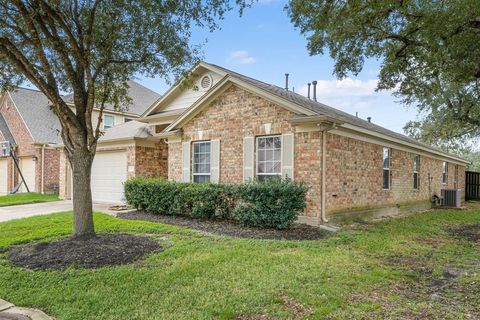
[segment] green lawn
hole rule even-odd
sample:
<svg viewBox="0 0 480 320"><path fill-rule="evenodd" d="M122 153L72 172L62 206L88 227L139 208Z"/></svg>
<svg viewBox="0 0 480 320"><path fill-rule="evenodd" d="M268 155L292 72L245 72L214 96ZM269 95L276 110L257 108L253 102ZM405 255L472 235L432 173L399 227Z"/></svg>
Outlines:
<svg viewBox="0 0 480 320"><path fill-rule="evenodd" d="M7 206L25 204L56 201L59 199L57 194L45 194L35 193L30 193L14 194L12 195L0 196L0 207Z"/></svg>
<svg viewBox="0 0 480 320"><path fill-rule="evenodd" d="M464 319L480 317L480 244L468 236L479 232L480 211L436 211L362 226L319 241L285 241L243 240L204 235L182 228L146 222L122 220L101 214L94 215L98 232L124 232L155 235L166 249L135 264L94 270L70 269L64 271L34 272L13 267L4 259L6 251L10 245L38 241L48 241L68 235L71 229L72 214L64 213L13 221L0 224L0 297L21 306L40 308L58 319L234 319L241 315L253 320L255 315L266 315L276 319L292 319L292 305L314 311L307 319ZM455 231L464 225L474 226L472 233L463 235Z"/></svg>

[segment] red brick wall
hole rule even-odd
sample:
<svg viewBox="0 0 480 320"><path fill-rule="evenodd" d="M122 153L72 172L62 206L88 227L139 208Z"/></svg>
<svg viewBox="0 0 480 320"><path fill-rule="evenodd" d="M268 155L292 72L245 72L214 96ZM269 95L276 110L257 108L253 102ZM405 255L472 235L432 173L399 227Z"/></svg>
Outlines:
<svg viewBox="0 0 480 320"><path fill-rule="evenodd" d="M200 140L198 130L203 132L201 140L220 139L220 183L241 183L243 179L243 139L247 136L270 135L294 132L294 128L287 120L295 114L262 98L237 87L233 85L183 127L182 142ZM318 214L320 206L320 195L320 140L318 132L295 134L295 167L294 178L307 182L311 187L309 193L307 213L313 216ZM181 180L182 172L181 164L182 160L181 142L169 143L169 179ZM271 122L271 132L266 132L264 126L263 125Z"/></svg>
<svg viewBox="0 0 480 320"><path fill-rule="evenodd" d="M220 139L220 183L241 183L243 178L243 137L267 134L263 124L272 123L270 135L295 132L295 149L294 180L303 181L311 187L308 196L308 206L305 213L310 216L318 216L321 208L321 137L319 132L298 132L287 120L292 117L293 113L262 98L237 87L233 86L213 101L183 127L181 142L171 142L169 146L168 179L181 180L182 174L182 142L199 140ZM387 190L382 189L383 165L383 146L370 143L329 133L327 137L327 163L326 200L327 214L358 207L374 207L427 200L435 193L439 194L442 187L441 181L442 161L421 155L420 163L420 189L413 190L413 153L393 149L391 153L391 187ZM449 165L449 184L445 187L453 187L454 175L454 164ZM464 189L464 166L459 171L459 187ZM432 178L429 184L428 176L429 172Z"/></svg>
<svg viewBox="0 0 480 320"><path fill-rule="evenodd" d="M319 131L315 132L296 133L294 139L295 149L294 176L295 180L306 182L310 187L307 196L307 214L311 216L318 216L321 210L321 139L321 135Z"/></svg>
<svg viewBox="0 0 480 320"><path fill-rule="evenodd" d="M0 112L4 117L11 132L15 139L16 143L18 146L17 152L18 156L31 156L35 155L35 149L33 145L33 139L23 121L20 115L14 105L13 101L8 97L4 101L3 105L0 108Z"/></svg>
<svg viewBox="0 0 480 320"><path fill-rule="evenodd" d="M237 87L232 86L188 123L183 128L183 141L189 141L200 140L197 134L199 130L203 131L203 140L220 139L221 160L220 177L220 183L240 183L243 178L243 139L247 136L265 135L264 123L272 123L270 134L277 134L293 132L293 126L285 120L295 115L291 112Z"/></svg>
<svg viewBox="0 0 480 320"><path fill-rule="evenodd" d="M182 146L181 142L168 142L168 179L180 181L182 176Z"/></svg>
<svg viewBox="0 0 480 320"><path fill-rule="evenodd" d="M43 183L44 187L44 192L50 193L51 192L58 192L59 185L60 163L60 151L53 149L45 149L44 152L45 159L44 162L44 179ZM41 159L42 155L41 148L37 148L37 156L38 160L36 164L36 188L37 192L41 192L42 174L41 176L42 168L41 167L42 163Z"/></svg>
<svg viewBox="0 0 480 320"><path fill-rule="evenodd" d="M369 143L328 133L327 166L327 214L355 207L374 207L412 202L429 200L433 194L440 195L440 188L454 188L454 172L455 164L449 163L449 177L447 186L442 184L442 161L422 155L420 157L420 167L419 171L420 183L418 190L413 189L413 161L415 153L411 153L396 149L391 150L391 186L388 190L383 190L383 146ZM459 166L459 188L464 188L464 166Z"/></svg>
<svg viewBox="0 0 480 320"><path fill-rule="evenodd" d="M163 141L156 143L155 147L135 146L135 176L142 176L148 178L167 178L168 172L168 145Z"/></svg>
<svg viewBox="0 0 480 320"><path fill-rule="evenodd" d="M9 129L15 140L18 147L15 150L18 157L36 155L36 151L33 145L33 139L24 123L13 102L8 95L0 106L0 111L8 125ZM18 181L18 171L15 167L12 159L10 159L8 165L8 189L12 190Z"/></svg>
<svg viewBox="0 0 480 320"><path fill-rule="evenodd" d="M17 157L23 157L34 156L38 158L35 164L36 183L35 190L39 193L42 189L42 148L33 144L34 142L23 120L14 105L13 101L8 97L0 107L0 112L4 117L11 132L15 139L17 146L16 150L15 150ZM59 180L60 152L57 150L45 149L45 159L44 166L45 170L44 177L44 192L51 192L55 191L54 185L58 186ZM13 180L10 178L8 187L10 191L18 183L19 179L17 170L14 167L13 161L10 161L9 166L9 178L12 177L12 170L14 170Z"/></svg>

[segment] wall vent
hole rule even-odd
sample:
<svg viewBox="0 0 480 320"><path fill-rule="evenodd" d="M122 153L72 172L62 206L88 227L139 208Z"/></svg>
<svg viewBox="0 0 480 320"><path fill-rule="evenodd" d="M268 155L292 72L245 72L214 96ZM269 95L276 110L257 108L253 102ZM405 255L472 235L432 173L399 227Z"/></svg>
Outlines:
<svg viewBox="0 0 480 320"><path fill-rule="evenodd" d="M212 79L210 75L206 75L202 77L200 83L200 87L205 90L210 88L212 85Z"/></svg>

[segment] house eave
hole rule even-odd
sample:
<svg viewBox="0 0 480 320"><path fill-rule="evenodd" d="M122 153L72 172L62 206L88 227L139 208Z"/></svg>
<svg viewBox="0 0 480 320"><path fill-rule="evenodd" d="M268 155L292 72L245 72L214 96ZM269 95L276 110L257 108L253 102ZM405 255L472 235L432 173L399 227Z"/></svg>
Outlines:
<svg viewBox="0 0 480 320"><path fill-rule="evenodd" d="M154 135L150 138L163 139L174 138L178 138L182 136L182 131L181 129L177 129L175 130L169 131L165 131Z"/></svg>
<svg viewBox="0 0 480 320"><path fill-rule="evenodd" d="M299 116L293 117L288 120L291 124L300 125L304 124L305 125L318 125L322 124L341 125L345 123L336 119L328 116L320 115L314 115L312 116Z"/></svg>

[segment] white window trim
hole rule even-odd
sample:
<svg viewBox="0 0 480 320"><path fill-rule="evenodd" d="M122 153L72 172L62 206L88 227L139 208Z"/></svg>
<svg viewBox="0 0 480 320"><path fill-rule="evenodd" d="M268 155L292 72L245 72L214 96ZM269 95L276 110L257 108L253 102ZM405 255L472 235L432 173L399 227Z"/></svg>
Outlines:
<svg viewBox="0 0 480 320"><path fill-rule="evenodd" d="M420 171L420 164L421 160L420 155L414 155L413 162L414 160L413 171L413 180L414 178L413 190L417 191L418 190L420 189L419 177ZM415 189L415 172L417 175L416 182L417 186ZM418 164L416 161L418 157Z"/></svg>
<svg viewBox="0 0 480 320"><path fill-rule="evenodd" d="M442 164L442 185L444 185L448 184L448 162L446 161L445 160Z"/></svg>
<svg viewBox="0 0 480 320"><path fill-rule="evenodd" d="M281 137L282 137L281 134L276 134L274 135L256 136L255 139L255 177L256 179L259 175L262 176L277 176L281 178L282 177L282 168L280 171L280 173L259 173L258 170L258 158L259 142L259 138L268 138L279 137L281 142L280 152L282 155L283 145ZM280 168L281 168L283 167L282 156L280 156Z"/></svg>
<svg viewBox="0 0 480 320"><path fill-rule="evenodd" d="M382 150L382 190L390 190L391 186L391 156L392 156L391 152L391 148L387 147L383 147ZM383 185L383 175L385 170L388 170L388 186L386 189ZM384 153L385 149L388 149L388 167L387 169L384 165Z"/></svg>
<svg viewBox="0 0 480 320"><path fill-rule="evenodd" d="M192 168L191 172L192 172L191 182L197 183L195 182L194 181L194 177L197 176L208 176L209 178L209 182L211 182L211 155L212 151L211 146L211 141L209 140L204 140L200 141L194 141L193 140L191 150L192 148L191 157ZM195 154L195 147L194 149L195 144L200 144L203 143L209 143L210 145L210 172L206 173L195 173L195 164L194 160Z"/></svg>
<svg viewBox="0 0 480 320"><path fill-rule="evenodd" d="M103 114L103 128L106 129L110 128L116 125L116 117L113 115L107 114ZM111 126L105 127L105 117L109 117L113 118L113 124Z"/></svg>

